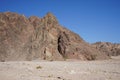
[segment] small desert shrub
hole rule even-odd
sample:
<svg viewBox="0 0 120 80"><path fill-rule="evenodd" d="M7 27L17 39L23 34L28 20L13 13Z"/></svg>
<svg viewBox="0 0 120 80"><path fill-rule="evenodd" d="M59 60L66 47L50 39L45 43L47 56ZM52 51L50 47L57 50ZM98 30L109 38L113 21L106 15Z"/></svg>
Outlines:
<svg viewBox="0 0 120 80"><path fill-rule="evenodd" d="M67 56L63 56L65 62L67 59L69 58Z"/></svg>
<svg viewBox="0 0 120 80"><path fill-rule="evenodd" d="M91 55L91 60L95 60L97 55Z"/></svg>
<svg viewBox="0 0 120 80"><path fill-rule="evenodd" d="M52 75L48 75L49 78L54 76Z"/></svg>
<svg viewBox="0 0 120 80"><path fill-rule="evenodd" d="M37 66L36 69L42 69L42 67L41 66Z"/></svg>
<svg viewBox="0 0 120 80"><path fill-rule="evenodd" d="M5 60L1 60L1 62L5 62Z"/></svg>

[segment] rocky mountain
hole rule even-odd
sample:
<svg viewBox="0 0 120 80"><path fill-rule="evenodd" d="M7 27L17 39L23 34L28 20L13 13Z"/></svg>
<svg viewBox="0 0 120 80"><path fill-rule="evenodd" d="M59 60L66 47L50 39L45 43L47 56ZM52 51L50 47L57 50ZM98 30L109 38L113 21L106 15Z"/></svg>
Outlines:
<svg viewBox="0 0 120 80"><path fill-rule="evenodd" d="M107 54L109 56L116 56L120 55L120 44L107 42L97 42L93 44L92 44L95 48L103 53Z"/></svg>
<svg viewBox="0 0 120 80"><path fill-rule="evenodd" d="M34 16L29 17L31 18L27 18L23 15L17 14L18 13L7 12L3 12L5 13L0 13L0 61L20 60L33 60L37 59L48 60L61 60L70 59L89 60L104 59L108 59L109 57L107 54L103 53L88 43L83 40L80 36L73 32L60 25L57 20L55 16L50 13L47 13L45 17L41 18Z"/></svg>

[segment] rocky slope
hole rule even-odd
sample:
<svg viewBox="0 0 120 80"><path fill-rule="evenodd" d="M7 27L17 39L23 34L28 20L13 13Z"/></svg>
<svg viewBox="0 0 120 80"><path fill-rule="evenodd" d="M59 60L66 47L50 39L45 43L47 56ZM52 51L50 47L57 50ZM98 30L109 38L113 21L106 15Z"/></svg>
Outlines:
<svg viewBox="0 0 120 80"><path fill-rule="evenodd" d="M10 12L6 12L4 13L0 13L0 61L19 60L32 60L36 59L53 60L75 59L84 60L106 59L109 57L106 54L102 53L94 47L84 41L80 36L73 32L59 25L59 24L56 18L50 13L48 13L45 17L41 18L40 18L33 16L29 17L31 18L27 18L23 15L21 15L14 13Z"/></svg>
<svg viewBox="0 0 120 80"><path fill-rule="evenodd" d="M120 44L113 43L107 42L97 42L91 45L95 46L94 47L103 53L104 53L110 56L116 56L120 55Z"/></svg>

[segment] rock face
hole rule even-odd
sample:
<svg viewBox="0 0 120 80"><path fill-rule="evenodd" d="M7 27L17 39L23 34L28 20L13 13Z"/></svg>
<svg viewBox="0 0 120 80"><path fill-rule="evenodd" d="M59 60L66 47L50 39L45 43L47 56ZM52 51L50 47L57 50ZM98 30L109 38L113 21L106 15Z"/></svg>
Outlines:
<svg viewBox="0 0 120 80"><path fill-rule="evenodd" d="M8 12L4 12L6 13L0 13L0 59L1 61L18 60L32 60L36 59L53 60L75 59L84 60L90 60L103 59L107 59L108 57L107 55L102 53L94 47L84 41L80 36L61 26L59 24L56 18L50 13L48 13L45 17L41 18L40 18L33 16L29 18L27 18L23 15L21 15L14 13Z"/></svg>
<svg viewBox="0 0 120 80"><path fill-rule="evenodd" d="M97 42L91 45L95 46L94 47L103 53L107 54L109 56L116 56L120 55L120 44L115 44L108 42Z"/></svg>

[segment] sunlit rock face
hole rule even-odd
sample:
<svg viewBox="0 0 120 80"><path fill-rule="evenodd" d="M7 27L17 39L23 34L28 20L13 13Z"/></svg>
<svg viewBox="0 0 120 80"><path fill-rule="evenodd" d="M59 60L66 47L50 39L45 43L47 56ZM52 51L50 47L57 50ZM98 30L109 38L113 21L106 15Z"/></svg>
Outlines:
<svg viewBox="0 0 120 80"><path fill-rule="evenodd" d="M61 26L60 25L55 16L50 13L47 13L45 17L41 18L34 16L29 17L31 18L27 18L23 15L20 15L16 13L8 12L4 12L6 13L0 13L0 60L3 61L22 60L33 60L37 59L44 60L61 60L70 59L89 60L104 59L108 59L109 57L105 54L100 51L91 45L85 42L80 36L73 32Z"/></svg>
<svg viewBox="0 0 120 80"><path fill-rule="evenodd" d="M116 56L120 55L120 44L107 42L97 42L93 44L94 47L103 53L104 53L110 56Z"/></svg>

